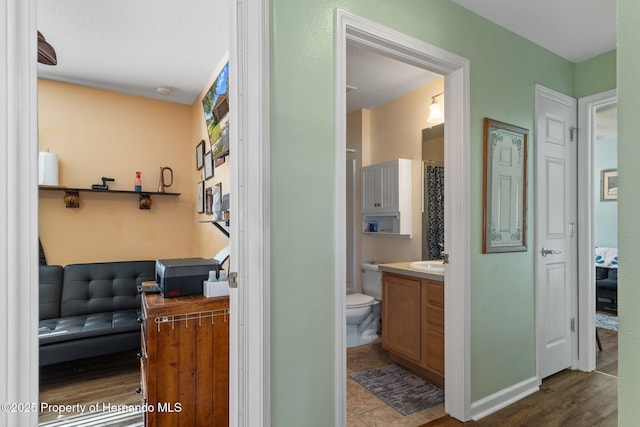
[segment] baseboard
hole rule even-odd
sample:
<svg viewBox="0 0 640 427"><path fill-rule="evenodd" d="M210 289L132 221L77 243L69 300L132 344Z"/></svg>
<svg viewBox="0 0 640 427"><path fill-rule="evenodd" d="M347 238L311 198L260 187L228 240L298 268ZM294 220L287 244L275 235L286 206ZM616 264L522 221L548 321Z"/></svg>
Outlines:
<svg viewBox="0 0 640 427"><path fill-rule="evenodd" d="M476 421L482 418L508 406L539 390L540 381L536 376L526 380L512 386L499 391L478 401L472 403L471 408L471 418Z"/></svg>

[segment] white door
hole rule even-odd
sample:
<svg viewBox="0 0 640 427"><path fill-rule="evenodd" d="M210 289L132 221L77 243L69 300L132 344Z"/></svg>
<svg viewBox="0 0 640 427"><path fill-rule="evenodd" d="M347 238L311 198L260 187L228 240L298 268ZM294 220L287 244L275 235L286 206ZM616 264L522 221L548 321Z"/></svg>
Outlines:
<svg viewBox="0 0 640 427"><path fill-rule="evenodd" d="M576 181L577 159L577 109L576 100L540 86L536 86L535 120L536 124L535 140L536 166L535 178L536 194L536 271L537 305L536 313L538 378L543 378L571 366L575 336L575 306L577 299L576 261L577 247L576 243L577 189Z"/></svg>

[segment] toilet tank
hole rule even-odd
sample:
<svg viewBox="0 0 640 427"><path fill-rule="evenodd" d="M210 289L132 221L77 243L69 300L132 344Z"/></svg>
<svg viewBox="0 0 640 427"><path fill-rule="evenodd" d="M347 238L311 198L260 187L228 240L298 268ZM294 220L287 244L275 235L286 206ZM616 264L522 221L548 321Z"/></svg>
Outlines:
<svg viewBox="0 0 640 427"><path fill-rule="evenodd" d="M378 301L382 301L382 272L378 268L378 264L372 264L366 263L362 265L363 289L363 293L371 296Z"/></svg>

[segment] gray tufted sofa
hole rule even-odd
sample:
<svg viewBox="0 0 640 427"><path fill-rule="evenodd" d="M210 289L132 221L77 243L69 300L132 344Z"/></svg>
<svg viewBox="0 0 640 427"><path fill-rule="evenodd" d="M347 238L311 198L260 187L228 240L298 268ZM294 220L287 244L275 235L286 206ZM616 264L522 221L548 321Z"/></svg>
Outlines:
<svg viewBox="0 0 640 427"><path fill-rule="evenodd" d="M137 291L137 285L144 281L155 280L155 261L125 261L101 263L73 264L65 266L40 266L39 293L39 355L39 365L43 366L83 358L136 349L140 347L140 327L138 321L140 310L140 298Z"/></svg>

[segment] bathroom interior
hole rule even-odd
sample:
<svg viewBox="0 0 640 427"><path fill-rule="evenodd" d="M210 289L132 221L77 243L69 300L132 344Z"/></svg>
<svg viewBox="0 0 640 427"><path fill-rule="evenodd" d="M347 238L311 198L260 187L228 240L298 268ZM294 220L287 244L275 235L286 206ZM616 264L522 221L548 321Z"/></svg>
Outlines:
<svg viewBox="0 0 640 427"><path fill-rule="evenodd" d="M369 49L347 43L346 224L346 271L347 417L348 425L378 425L382 421L416 427L444 415L443 393L444 375L444 246L444 78L437 74L381 55ZM393 407L384 396L375 395L357 379L375 371L382 379L387 372L377 370L396 366L432 386L440 398L411 408ZM395 382L394 373L381 381Z"/></svg>

